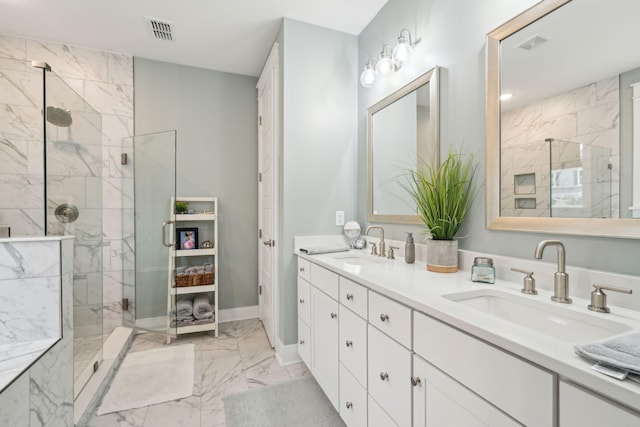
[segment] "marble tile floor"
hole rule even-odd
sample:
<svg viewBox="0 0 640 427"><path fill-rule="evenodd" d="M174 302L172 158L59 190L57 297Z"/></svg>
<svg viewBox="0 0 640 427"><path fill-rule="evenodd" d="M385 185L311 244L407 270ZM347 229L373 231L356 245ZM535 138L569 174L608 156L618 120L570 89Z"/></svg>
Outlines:
<svg viewBox="0 0 640 427"><path fill-rule="evenodd" d="M157 427L190 426L213 427L225 426L224 405L222 399L225 395L310 376L304 364L300 363L283 367L277 362L274 351L269 344L261 322L257 319L246 320L221 324L218 339L207 333L190 334L171 341L171 345L194 343L196 348L194 391L191 397L163 403L142 408L99 416L93 414L87 425L92 427ZM163 335L149 333L136 335L129 352L148 350L166 345L166 339Z"/></svg>

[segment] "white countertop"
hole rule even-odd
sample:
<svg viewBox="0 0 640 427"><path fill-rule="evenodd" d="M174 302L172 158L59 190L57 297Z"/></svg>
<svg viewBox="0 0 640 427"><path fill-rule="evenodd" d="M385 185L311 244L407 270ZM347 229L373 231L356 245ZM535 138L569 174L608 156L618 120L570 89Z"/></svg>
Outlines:
<svg viewBox="0 0 640 427"><path fill-rule="evenodd" d="M363 265L348 264L334 257L348 255L349 251L338 254L309 255L298 253L299 257L313 262L421 312L444 322L556 373L561 377L582 385L636 410L640 407L640 384L628 380L620 381L591 370L592 364L576 355L573 348L574 344L585 344L578 342L565 342L466 306L443 297L448 294L487 288L499 290L556 307L561 306L565 309L581 315L598 317L626 324L636 330L640 330L640 312L610 305L612 313L608 314L595 313L586 309L590 301L574 297L571 306L550 302L551 292L538 288L539 295L524 295L520 293L521 285L496 279L495 285L471 282L469 270L455 273L435 273L427 271L424 263L406 264L402 258ZM350 251L362 254L366 251Z"/></svg>

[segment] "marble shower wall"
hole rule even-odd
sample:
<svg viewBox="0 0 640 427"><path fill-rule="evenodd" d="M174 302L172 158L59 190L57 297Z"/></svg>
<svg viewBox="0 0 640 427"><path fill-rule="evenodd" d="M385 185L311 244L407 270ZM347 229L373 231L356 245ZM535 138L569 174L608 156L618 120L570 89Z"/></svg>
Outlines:
<svg viewBox="0 0 640 427"><path fill-rule="evenodd" d="M102 206L101 210L87 216L83 229L90 238L77 243L74 292L78 321L82 325L82 317L91 318L91 307L103 302L104 333L109 333L122 322L121 301L122 297L123 241L122 211L123 203L132 205L132 176L131 164L120 166L120 155L123 151L130 152L131 137L133 133L133 60L131 56L0 34L0 56L22 61L41 60L47 62L58 76L102 115L102 136L98 146L86 146L87 154L92 161L88 163L92 178L76 179L59 179L49 184L82 199L87 206ZM2 99L18 99L14 106L1 105L0 116L7 115L15 135L10 138L0 132L0 160L0 181L3 188L15 188L15 193L9 194L0 201L0 223L9 223L12 227L12 235L43 235L42 195L43 191L40 106L34 109L33 105L41 105L32 93L41 85L41 74L33 73L39 80L24 79L19 86L11 85L14 94L3 94ZM91 230L101 221L103 241L100 247L95 245ZM4 78L10 70L1 72L3 68L16 67L16 63L0 60L0 78ZM57 157L48 162L54 167L65 169L64 157ZM102 297L91 284L100 279L103 283ZM95 268L101 261L102 274ZM29 105L23 97L31 97Z"/></svg>
<svg viewBox="0 0 640 427"><path fill-rule="evenodd" d="M619 216L619 134L620 130L619 77L614 76L531 104L502 113L501 140L502 159L501 194L501 214L507 216L550 216L550 158L551 154L546 139L562 140L585 145L585 156L601 151L591 147L600 147L611 151L610 180L601 176L595 177L593 182L586 181L583 191L589 194L592 210L588 211L589 216L602 216L604 212L611 212L611 217ZM516 199L529 199L530 208L516 208ZM520 194L516 194L516 176L520 179L521 189ZM566 209L559 212L564 216L570 213ZM593 157L585 162L602 161ZM558 211L554 208L554 217Z"/></svg>
<svg viewBox="0 0 640 427"><path fill-rule="evenodd" d="M73 239L54 240L50 238L43 241L20 242L15 244L11 242L0 243L3 252L13 254L7 258L17 262L6 262L2 266L13 265L10 270L0 268L0 279L11 278L22 280L35 280L39 278L55 280L62 288L56 304L52 304L57 311L57 321L59 326L60 310L62 310L62 339L47 351L0 394L0 426L73 426L73 420L73 289Z"/></svg>

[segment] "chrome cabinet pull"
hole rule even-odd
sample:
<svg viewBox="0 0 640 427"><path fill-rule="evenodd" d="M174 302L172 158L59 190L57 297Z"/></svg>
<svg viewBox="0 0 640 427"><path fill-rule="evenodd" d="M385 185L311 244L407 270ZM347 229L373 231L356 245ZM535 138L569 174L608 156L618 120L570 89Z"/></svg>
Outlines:
<svg viewBox="0 0 640 427"><path fill-rule="evenodd" d="M420 385L421 383L421 379L418 377L413 377L412 375L411 380L411 384L414 386Z"/></svg>
<svg viewBox="0 0 640 427"><path fill-rule="evenodd" d="M304 299L299 299L299 303L302 303L300 304L304 303Z"/></svg>
<svg viewBox="0 0 640 427"><path fill-rule="evenodd" d="M388 314L380 314L380 320L384 322L388 320L389 318Z"/></svg>
<svg viewBox="0 0 640 427"><path fill-rule="evenodd" d="M353 294L346 294L346 299L349 300L353 300Z"/></svg>
<svg viewBox="0 0 640 427"><path fill-rule="evenodd" d="M345 343L347 347L352 347L353 345L353 344L351 340L347 340L346 343Z"/></svg>
<svg viewBox="0 0 640 427"><path fill-rule="evenodd" d="M388 373L386 372L381 372L380 375L380 379L383 381L387 380L389 377Z"/></svg>
<svg viewBox="0 0 640 427"><path fill-rule="evenodd" d="M299 340L299 344L303 345L305 342L304 340Z"/></svg>
<svg viewBox="0 0 640 427"><path fill-rule="evenodd" d="M337 313L331 313L331 318L333 319L337 318Z"/></svg>
<svg viewBox="0 0 640 427"><path fill-rule="evenodd" d="M300 267L299 270L299 272L304 272L305 271L304 267Z"/></svg>

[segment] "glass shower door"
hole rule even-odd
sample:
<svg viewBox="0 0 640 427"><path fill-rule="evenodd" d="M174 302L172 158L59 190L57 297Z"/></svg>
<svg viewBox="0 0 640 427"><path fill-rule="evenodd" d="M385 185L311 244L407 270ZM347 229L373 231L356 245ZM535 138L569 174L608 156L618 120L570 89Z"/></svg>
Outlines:
<svg viewBox="0 0 640 427"><path fill-rule="evenodd" d="M132 138L134 179L131 183L133 197L124 199L124 216L123 220L124 246L123 296L127 303L123 320L126 326L167 334L176 337L176 326L172 324L169 312L175 305L176 294L170 291L173 278L172 257L175 246L175 215L171 205L175 202L176 188L176 131L165 132L136 136Z"/></svg>
<svg viewBox="0 0 640 427"><path fill-rule="evenodd" d="M109 237L109 230L103 230L102 164L102 116L53 71L48 71L44 73L45 83L45 104L43 110L45 121L45 153L43 161L45 178L45 231L47 235L74 235L74 272L73 276L74 304L74 389L76 397L102 361L103 342L105 337L103 321L103 243L105 234Z"/></svg>

